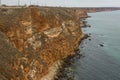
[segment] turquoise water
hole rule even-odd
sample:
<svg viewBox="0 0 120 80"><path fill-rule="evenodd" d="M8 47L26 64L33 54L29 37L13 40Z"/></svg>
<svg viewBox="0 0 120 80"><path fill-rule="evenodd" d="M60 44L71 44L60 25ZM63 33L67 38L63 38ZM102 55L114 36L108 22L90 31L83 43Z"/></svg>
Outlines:
<svg viewBox="0 0 120 80"><path fill-rule="evenodd" d="M90 13L88 14L92 17L86 20L88 21L88 22L91 26L91 28L85 28L83 29L84 33L91 33L91 37L90 37L82 42L80 46L81 52L80 54L84 55L79 60L75 62L72 66L73 67L75 76L75 80L120 80L120 11L114 11L112 12L104 12L94 13ZM103 47L99 46L99 44L103 44L105 46ZM90 39L92 40L89 40Z"/></svg>

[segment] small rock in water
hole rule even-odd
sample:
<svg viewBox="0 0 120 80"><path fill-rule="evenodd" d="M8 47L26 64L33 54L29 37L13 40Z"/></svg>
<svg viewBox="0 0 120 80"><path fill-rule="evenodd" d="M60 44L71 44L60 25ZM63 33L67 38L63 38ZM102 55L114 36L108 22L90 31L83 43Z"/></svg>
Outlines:
<svg viewBox="0 0 120 80"><path fill-rule="evenodd" d="M91 27L92 26L88 24L87 27Z"/></svg>
<svg viewBox="0 0 120 80"><path fill-rule="evenodd" d="M90 36L91 34L92 33L87 34Z"/></svg>
<svg viewBox="0 0 120 80"><path fill-rule="evenodd" d="M99 46L104 47L104 44L99 44Z"/></svg>
<svg viewBox="0 0 120 80"><path fill-rule="evenodd" d="M81 48L84 48L82 45Z"/></svg>
<svg viewBox="0 0 120 80"><path fill-rule="evenodd" d="M88 39L86 38L91 37L87 34L85 34L84 39Z"/></svg>
<svg viewBox="0 0 120 80"><path fill-rule="evenodd" d="M91 41L91 39L88 40Z"/></svg>

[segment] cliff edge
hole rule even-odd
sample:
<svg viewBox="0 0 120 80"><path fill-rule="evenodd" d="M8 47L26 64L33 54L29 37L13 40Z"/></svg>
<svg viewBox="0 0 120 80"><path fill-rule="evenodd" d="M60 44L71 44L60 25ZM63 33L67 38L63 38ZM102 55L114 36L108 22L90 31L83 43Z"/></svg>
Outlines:
<svg viewBox="0 0 120 80"><path fill-rule="evenodd" d="M78 11L73 9L63 8L33 7L19 7L21 8L7 7L8 8L3 7L5 8L0 8L0 79L3 80L48 80L47 77L50 78L46 75L51 74L52 76L51 70L53 65L57 66L57 64L60 64L62 59L66 58L71 55L74 55L76 50L79 48L79 42L84 36L84 35L81 30L81 24L82 26L80 19L79 19L82 12L82 17L87 17L86 13L81 11L81 10ZM52 77L51 80L53 79Z"/></svg>

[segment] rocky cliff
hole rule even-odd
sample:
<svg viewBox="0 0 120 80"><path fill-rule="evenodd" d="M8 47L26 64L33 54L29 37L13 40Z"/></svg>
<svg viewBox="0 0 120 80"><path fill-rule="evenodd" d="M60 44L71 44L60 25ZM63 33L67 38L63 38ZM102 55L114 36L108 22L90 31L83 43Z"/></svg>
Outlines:
<svg viewBox="0 0 120 80"><path fill-rule="evenodd" d="M86 16L88 15L84 12L72 9L63 8L59 8L29 7L19 7L21 8L7 7L8 8L3 7L5 8L0 8L0 80L49 80L54 78L49 78L53 76L51 71L49 70L53 70L53 72L57 72L56 71L54 67L56 67L60 64L62 59L66 58L71 55L75 55L75 50L77 50L79 45L79 41L84 37L84 35L81 30L81 25L80 16L88 17Z"/></svg>
<svg viewBox="0 0 120 80"><path fill-rule="evenodd" d="M81 8L74 8L76 9L84 11L90 13L100 12L107 11L111 11L120 10L120 7L85 7Z"/></svg>

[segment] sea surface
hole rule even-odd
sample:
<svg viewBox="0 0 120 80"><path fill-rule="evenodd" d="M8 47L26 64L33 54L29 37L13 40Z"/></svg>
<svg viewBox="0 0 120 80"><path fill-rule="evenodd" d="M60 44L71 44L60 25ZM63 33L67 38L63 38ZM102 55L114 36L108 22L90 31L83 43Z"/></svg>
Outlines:
<svg viewBox="0 0 120 80"><path fill-rule="evenodd" d="M91 16L91 18L89 18L86 20L91 26L91 28L83 28L84 33L92 34L91 35L91 37L90 37L85 40L84 39L80 45L80 50L81 48L80 54L82 54L82 57L74 62L71 66L74 72L75 78L75 80L120 80L120 11L113 11L111 12L103 12L93 13L89 13L89 16ZM99 46L102 44L104 46Z"/></svg>

